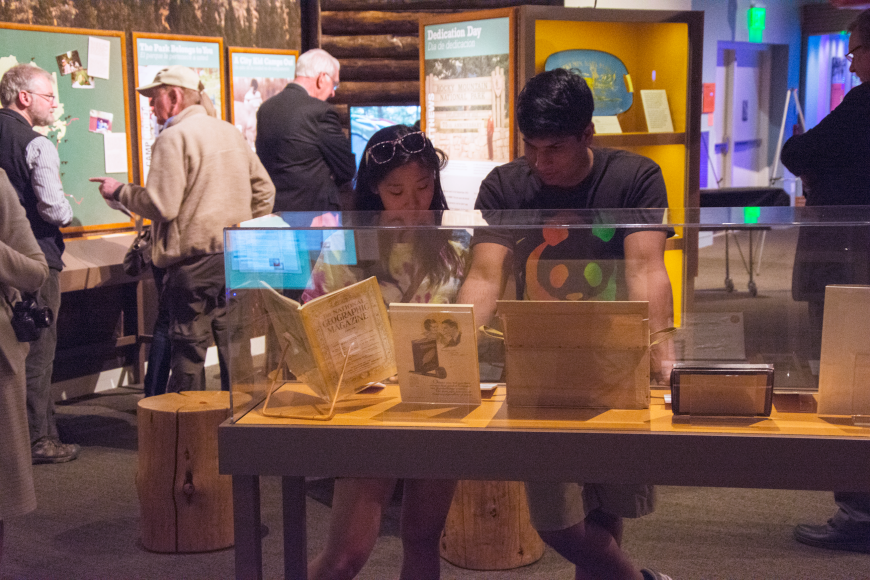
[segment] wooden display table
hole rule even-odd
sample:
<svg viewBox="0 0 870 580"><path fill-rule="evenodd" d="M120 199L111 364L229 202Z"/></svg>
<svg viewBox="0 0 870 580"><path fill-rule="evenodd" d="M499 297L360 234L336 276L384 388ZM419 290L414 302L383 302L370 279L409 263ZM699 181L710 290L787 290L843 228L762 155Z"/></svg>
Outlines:
<svg viewBox="0 0 870 580"><path fill-rule="evenodd" d="M230 414L229 392L213 391L189 391L180 393L170 393L142 399L138 405L138 470L136 480L141 510L142 544L146 549L157 552L201 552L225 548L233 545L232 483L229 477L218 474L217 428Z"/></svg>
<svg viewBox="0 0 870 580"><path fill-rule="evenodd" d="M819 490L870 491L870 428L853 427L849 418L821 418L815 414L812 395L776 396L770 419L677 423L659 391L654 391L650 410L608 410L507 408L502 390L476 408L422 409L399 402L397 387L391 386L379 395L361 395L339 404L337 415L329 422L264 418L257 406L234 423L227 421L219 427L220 471L233 476L237 578L262 578L260 526L259 475L278 475L283 477L285 578L306 579L305 476L342 476L373 477L585 481L697 486ZM280 405L280 391L271 403Z"/></svg>

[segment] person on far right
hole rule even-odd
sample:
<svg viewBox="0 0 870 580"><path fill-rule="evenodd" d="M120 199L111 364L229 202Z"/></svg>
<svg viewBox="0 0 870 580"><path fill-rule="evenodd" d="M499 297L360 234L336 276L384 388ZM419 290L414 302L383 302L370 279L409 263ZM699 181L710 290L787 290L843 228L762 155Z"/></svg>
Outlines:
<svg viewBox="0 0 870 580"><path fill-rule="evenodd" d="M806 206L870 206L870 80L870 10L864 10L849 26L850 37L846 57L850 62L850 71L859 77L861 84L850 90L840 105L817 125L803 134L793 136L783 146L781 157L782 164L805 183ZM792 290L795 300L807 301L814 349L818 355L821 344L822 317L824 309L824 286L828 284L870 284L870 228L864 226L837 228L802 228L796 251ZM835 492L835 500L839 508L827 524L817 525L802 524L795 527L794 536L798 542L821 548L870 553L870 492Z"/></svg>

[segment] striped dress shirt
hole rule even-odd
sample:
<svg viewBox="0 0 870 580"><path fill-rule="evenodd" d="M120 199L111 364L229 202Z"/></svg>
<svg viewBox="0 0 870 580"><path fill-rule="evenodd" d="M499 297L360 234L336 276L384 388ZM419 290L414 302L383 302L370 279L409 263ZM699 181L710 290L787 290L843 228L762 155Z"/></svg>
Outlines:
<svg viewBox="0 0 870 580"><path fill-rule="evenodd" d="M38 202L37 209L40 215L46 222L61 227L68 225L73 220L73 210L64 193L60 177L60 160L56 147L47 137L37 137L28 144L25 151L27 165L31 172L31 183Z"/></svg>

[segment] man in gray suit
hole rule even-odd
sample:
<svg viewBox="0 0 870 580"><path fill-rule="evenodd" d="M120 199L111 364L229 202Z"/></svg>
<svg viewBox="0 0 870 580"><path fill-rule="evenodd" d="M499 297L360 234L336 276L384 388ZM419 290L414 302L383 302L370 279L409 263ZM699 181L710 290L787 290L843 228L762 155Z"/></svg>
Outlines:
<svg viewBox="0 0 870 580"><path fill-rule="evenodd" d="M333 96L339 85L339 62L322 49L311 49L298 58L295 80L283 90L263 103L257 113L257 126L256 151L276 187L274 211L327 211L340 209L339 187L352 179L355 173L355 158L350 145L341 128L337 111L325 101Z"/></svg>

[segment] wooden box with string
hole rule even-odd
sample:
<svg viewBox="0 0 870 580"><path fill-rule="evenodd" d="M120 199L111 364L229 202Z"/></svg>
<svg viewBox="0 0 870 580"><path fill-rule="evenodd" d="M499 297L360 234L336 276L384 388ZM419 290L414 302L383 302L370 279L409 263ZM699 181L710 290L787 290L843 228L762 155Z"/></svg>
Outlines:
<svg viewBox="0 0 870 580"><path fill-rule="evenodd" d="M561 301L498 301L498 314L504 327L507 404L513 406L574 407L585 408L645 409L649 407L650 393L650 369L649 354L651 336L649 330L648 303L636 301L596 302Z"/></svg>

